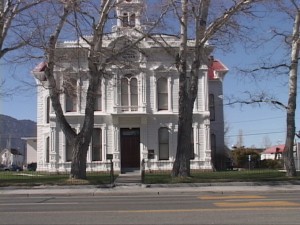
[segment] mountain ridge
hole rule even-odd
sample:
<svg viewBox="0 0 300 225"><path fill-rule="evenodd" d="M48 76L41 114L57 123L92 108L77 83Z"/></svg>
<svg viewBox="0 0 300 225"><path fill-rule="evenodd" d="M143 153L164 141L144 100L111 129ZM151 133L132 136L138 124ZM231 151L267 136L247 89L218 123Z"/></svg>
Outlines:
<svg viewBox="0 0 300 225"><path fill-rule="evenodd" d="M24 152L25 144L26 142L20 138L27 137L36 137L37 131L36 122L32 121L33 120L25 119L19 120L10 116L6 115L0 114L0 150L11 147L19 150L22 155Z"/></svg>

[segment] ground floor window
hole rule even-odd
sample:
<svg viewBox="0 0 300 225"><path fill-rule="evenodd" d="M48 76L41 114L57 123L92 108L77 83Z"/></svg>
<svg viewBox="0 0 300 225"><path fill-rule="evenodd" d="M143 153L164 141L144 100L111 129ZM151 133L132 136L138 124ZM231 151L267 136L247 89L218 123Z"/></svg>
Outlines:
<svg viewBox="0 0 300 225"><path fill-rule="evenodd" d="M101 128L95 128L93 129L92 142L92 161L102 161L102 132Z"/></svg>
<svg viewBox="0 0 300 225"><path fill-rule="evenodd" d="M159 148L159 160L168 160L169 158L169 132L168 128L164 127L161 127L158 132Z"/></svg>

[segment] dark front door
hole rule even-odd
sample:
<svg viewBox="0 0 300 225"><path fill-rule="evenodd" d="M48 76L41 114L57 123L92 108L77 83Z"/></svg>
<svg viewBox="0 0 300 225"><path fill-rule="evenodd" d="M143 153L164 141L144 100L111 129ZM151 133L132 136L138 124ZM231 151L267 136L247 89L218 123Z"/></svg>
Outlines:
<svg viewBox="0 0 300 225"><path fill-rule="evenodd" d="M127 170L133 169L139 169L140 167L140 129L138 128L129 129L127 128L121 128L121 169L123 172Z"/></svg>

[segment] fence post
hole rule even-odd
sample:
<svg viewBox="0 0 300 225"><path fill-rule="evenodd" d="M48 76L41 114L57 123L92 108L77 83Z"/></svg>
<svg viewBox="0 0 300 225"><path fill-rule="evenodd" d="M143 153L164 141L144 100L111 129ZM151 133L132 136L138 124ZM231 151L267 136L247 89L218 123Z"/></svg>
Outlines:
<svg viewBox="0 0 300 225"><path fill-rule="evenodd" d="M145 178L145 161L146 160L142 159L141 164L141 183L144 184Z"/></svg>

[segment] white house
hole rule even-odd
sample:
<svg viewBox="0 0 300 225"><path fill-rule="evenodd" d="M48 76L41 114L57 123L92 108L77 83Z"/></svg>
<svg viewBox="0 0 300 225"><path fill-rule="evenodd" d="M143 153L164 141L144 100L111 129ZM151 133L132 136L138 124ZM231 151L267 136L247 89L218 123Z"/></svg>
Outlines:
<svg viewBox="0 0 300 225"><path fill-rule="evenodd" d="M273 160L278 159L282 159L282 155L284 150L285 144L281 144L279 145L271 146L261 153L261 160L269 159ZM296 170L300 170L300 144L299 142L295 142L294 149L294 157Z"/></svg>
<svg viewBox="0 0 300 225"><path fill-rule="evenodd" d="M11 149L5 148L7 149L3 149L0 153L0 164L7 166L14 165L16 165L22 167L23 165L24 158L22 154L16 149L10 148Z"/></svg>
<svg viewBox="0 0 300 225"><path fill-rule="evenodd" d="M280 145L272 146L268 148L261 153L261 160L268 159L273 159L271 160L280 159L282 158L282 155L285 145L283 144Z"/></svg>
<svg viewBox="0 0 300 225"><path fill-rule="evenodd" d="M97 93L97 102L95 106L95 119L94 130L87 158L87 171L105 171L109 170L107 154L112 154L115 171L123 172L130 169L140 169L141 160L145 160L146 170L170 170L175 159L177 142L178 102L179 80L173 57L162 47L166 41L171 52L176 53L180 44L178 37L168 35L154 35L152 39L145 36L139 44L139 49L132 49L125 52L118 58L118 62L109 66L108 71L109 75L101 80L101 86ZM228 70L219 60L213 60L210 68L203 64L199 73L198 96L195 103L192 142L195 151L191 156L191 169L211 170L213 168L211 155L221 154L224 148L223 99L222 79ZM38 84L37 115L37 171L70 171L71 150L51 108L51 104L48 90L44 87L48 84L43 78L43 63L33 70ZM79 130L82 125L84 114L87 85L87 54L80 46L89 47L84 40L58 43L56 51L61 57L56 66L55 73L60 85L69 85L74 91L61 94L61 102L67 120L75 130ZM144 5L143 0L121 1L116 8L116 13L118 17L117 25L112 27L112 33L106 36L103 42L105 47L109 51L117 51L120 46L128 45L141 36L142 31L147 28L140 21ZM189 44L191 48L194 41L190 39ZM211 52L213 47L206 45ZM67 78L71 73L72 79Z"/></svg>

